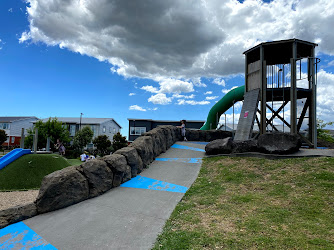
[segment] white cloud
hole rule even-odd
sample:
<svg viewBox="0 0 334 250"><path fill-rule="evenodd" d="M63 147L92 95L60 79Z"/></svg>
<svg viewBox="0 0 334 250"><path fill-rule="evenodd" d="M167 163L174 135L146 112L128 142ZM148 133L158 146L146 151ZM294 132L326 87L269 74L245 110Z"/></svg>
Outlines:
<svg viewBox="0 0 334 250"><path fill-rule="evenodd" d="M171 97L176 98L181 98L188 99L192 99L196 96L194 94L188 95L189 96L185 95L175 94Z"/></svg>
<svg viewBox="0 0 334 250"><path fill-rule="evenodd" d="M239 86L233 86L232 88L228 89L222 89L222 93L226 94L227 93L233 89L237 88Z"/></svg>
<svg viewBox="0 0 334 250"><path fill-rule="evenodd" d="M213 93L212 91L208 91L203 94L205 95L209 95Z"/></svg>
<svg viewBox="0 0 334 250"><path fill-rule="evenodd" d="M137 105L133 105L129 107L129 110L146 111L147 111L147 110Z"/></svg>
<svg viewBox="0 0 334 250"><path fill-rule="evenodd" d="M220 78L215 78L213 81L213 83L224 87L226 85L224 80Z"/></svg>
<svg viewBox="0 0 334 250"><path fill-rule="evenodd" d="M190 100L178 99L178 102L175 104L180 105L187 105L185 104L192 105L206 105L211 103L208 101L198 101Z"/></svg>
<svg viewBox="0 0 334 250"><path fill-rule="evenodd" d="M159 94L153 95L148 99L148 102L153 102L151 103L156 104L165 105L171 103L172 99L172 98L167 97L166 94L162 93L157 93Z"/></svg>
<svg viewBox="0 0 334 250"><path fill-rule="evenodd" d="M9 11L7 12L11 12L12 13L13 12L13 8L11 8L7 10Z"/></svg>
<svg viewBox="0 0 334 250"><path fill-rule="evenodd" d="M149 85L145 86L144 86L139 89L141 89L151 93L157 93L160 91L158 89L152 86L147 86Z"/></svg>
<svg viewBox="0 0 334 250"><path fill-rule="evenodd" d="M326 72L327 71L321 70L318 73L317 94L317 117L327 122L332 121L334 121L333 115L334 113L334 80L334 74Z"/></svg>
<svg viewBox="0 0 334 250"><path fill-rule="evenodd" d="M244 69L244 61L242 52L264 41L287 39L295 37L313 42L319 41L318 51L334 55L334 33L330 32L334 21L334 2L330 0L308 1L290 0L276 0L268 3L258 0L246 0L241 3L235 0L219 1L215 0L201 1L194 0L186 1L156 1L145 4L137 2L129 4L128 1L113 1L101 0L97 6L95 0L75 1L58 0L51 3L47 0L28 0L31 6L27 8L30 25L28 30L22 33L20 42L30 39L34 42L41 41L49 45L54 45L110 62L115 72L126 77L134 76L143 78L170 77L177 79L197 79L201 77L219 78L231 74L242 73ZM313 13L321 13L315 19ZM203 84L199 82L194 82L195 86Z"/></svg>
<svg viewBox="0 0 334 250"><path fill-rule="evenodd" d="M129 93L129 96L133 96L137 94L135 93Z"/></svg>
<svg viewBox="0 0 334 250"><path fill-rule="evenodd" d="M208 96L207 95L206 100L214 100L218 98L218 96Z"/></svg>

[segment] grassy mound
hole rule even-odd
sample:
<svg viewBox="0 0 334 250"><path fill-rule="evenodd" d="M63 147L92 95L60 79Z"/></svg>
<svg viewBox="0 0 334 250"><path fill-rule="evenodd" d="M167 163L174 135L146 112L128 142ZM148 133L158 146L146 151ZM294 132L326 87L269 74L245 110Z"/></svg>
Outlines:
<svg viewBox="0 0 334 250"><path fill-rule="evenodd" d="M175 209L165 226L155 245L154 249L290 249L334 249L334 226L333 222L334 206L334 158L310 158L279 160L269 160L253 158L241 158L215 157L205 159L198 178Z"/></svg>
<svg viewBox="0 0 334 250"><path fill-rule="evenodd" d="M58 155L52 154L38 155L32 154L28 154L30 155L25 155L14 161L4 168L0 170L0 191L24 190L31 189L39 189L43 177L53 172L64 168L71 165L76 165L62 157Z"/></svg>

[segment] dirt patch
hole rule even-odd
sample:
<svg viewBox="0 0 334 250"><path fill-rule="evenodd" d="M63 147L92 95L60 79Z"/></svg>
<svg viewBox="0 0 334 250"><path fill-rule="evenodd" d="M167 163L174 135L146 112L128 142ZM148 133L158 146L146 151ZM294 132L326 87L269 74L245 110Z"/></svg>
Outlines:
<svg viewBox="0 0 334 250"><path fill-rule="evenodd" d="M30 190L26 191L20 191L4 192L0 192L0 210L2 210L20 205L22 205L30 203L35 201L38 195L39 190Z"/></svg>

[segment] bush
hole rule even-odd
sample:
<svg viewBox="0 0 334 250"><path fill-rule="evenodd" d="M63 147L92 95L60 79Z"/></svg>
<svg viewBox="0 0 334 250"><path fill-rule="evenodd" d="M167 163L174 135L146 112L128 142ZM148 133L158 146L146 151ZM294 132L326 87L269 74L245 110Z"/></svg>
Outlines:
<svg viewBox="0 0 334 250"><path fill-rule="evenodd" d="M113 148L113 152L117 151L117 150L127 146L128 144L127 140L126 142L126 137L123 137L119 132L113 136L113 142L112 146Z"/></svg>
<svg viewBox="0 0 334 250"><path fill-rule="evenodd" d="M109 150L111 146L111 141L107 138L109 137L105 135L101 135L97 137L93 140L93 141L94 146L97 148L97 152L96 153L101 156L103 156L109 154L110 154L111 150L110 152Z"/></svg>

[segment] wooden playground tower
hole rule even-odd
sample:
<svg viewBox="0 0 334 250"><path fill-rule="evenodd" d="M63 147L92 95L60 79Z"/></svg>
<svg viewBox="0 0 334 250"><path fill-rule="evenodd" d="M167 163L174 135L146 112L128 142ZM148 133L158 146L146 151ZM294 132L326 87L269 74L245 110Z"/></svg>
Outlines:
<svg viewBox="0 0 334 250"><path fill-rule="evenodd" d="M240 129L247 128L244 137L249 137L252 131L255 119L259 127L260 134L277 131L279 130L277 124L282 124L283 132L297 133L310 147L317 147L316 95L317 75L317 64L321 61L315 55L315 48L318 44L296 39L285 40L262 43L244 52L245 56L245 98L239 121ZM247 95L254 96L248 99L253 99L253 104L247 104ZM248 124L242 125L243 122L247 123L246 119L250 112L251 114L248 120ZM284 111L290 106L290 114ZM300 129L308 127L305 132Z"/></svg>

